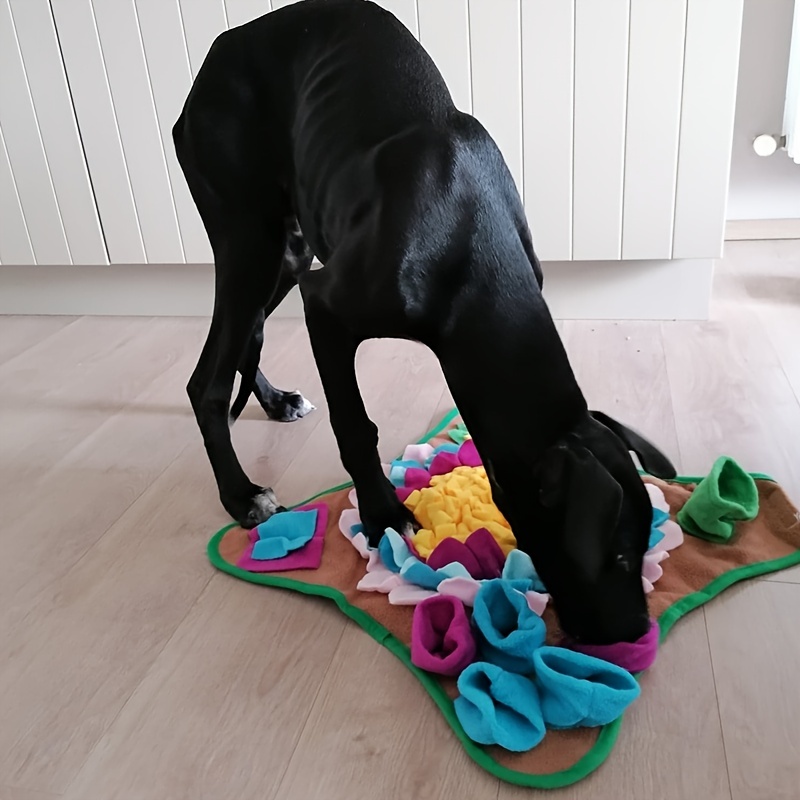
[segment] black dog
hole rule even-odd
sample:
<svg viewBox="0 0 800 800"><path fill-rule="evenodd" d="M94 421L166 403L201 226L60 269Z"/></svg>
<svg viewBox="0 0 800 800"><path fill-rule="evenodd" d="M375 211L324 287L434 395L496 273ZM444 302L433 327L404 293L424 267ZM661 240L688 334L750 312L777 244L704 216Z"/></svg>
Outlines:
<svg viewBox="0 0 800 800"><path fill-rule="evenodd" d="M301 395L274 390L258 369L265 319L296 283L301 287L307 325L343 464L355 482L366 532L375 544L387 527L408 532L415 522L381 471L376 427L367 416L356 380L354 357L360 341L380 337L413 339L428 345L440 360L447 383L486 466L495 499L552 595L565 631L592 644L636 639L647 630L647 611L640 570L650 531L651 504L628 451L636 451L644 468L665 478L675 475L669 460L644 439L608 417L589 411L540 291L542 276L518 193L497 146L479 122L455 108L443 79L424 49L392 15L367 0L305 0L223 34L213 43L173 132L179 160L213 246L216 268L216 296L209 336L187 388L226 510L241 524L252 527L280 509L271 490L254 485L243 471L231 445L228 413L235 373L242 372L242 391L230 410L235 419L252 391L270 417L290 421L310 409ZM310 271L314 254L325 268Z"/></svg>

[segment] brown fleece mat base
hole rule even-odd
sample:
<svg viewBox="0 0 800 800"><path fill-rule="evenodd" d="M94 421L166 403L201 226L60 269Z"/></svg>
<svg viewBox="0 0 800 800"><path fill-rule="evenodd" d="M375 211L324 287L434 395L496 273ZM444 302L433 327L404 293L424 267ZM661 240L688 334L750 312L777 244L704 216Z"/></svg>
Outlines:
<svg viewBox="0 0 800 800"><path fill-rule="evenodd" d="M663 637L679 618L739 580L783 568L800 561L800 521L797 511L780 487L768 479L757 479L760 507L756 520L738 525L733 540L727 544L712 544L688 535L662 565L664 572L649 597L650 613L659 620ZM233 526L218 533L209 545L209 555L216 566L246 580L329 596L378 640L387 645L412 668L406 654L410 645L413 607L391 605L384 594L358 591L355 587L365 573L365 563L338 529L340 511L349 507L349 488L342 488L314 499L328 505L329 513L321 566L317 569L265 574L247 573L234 566L249 542L246 530ZM516 754L499 747L482 747L467 741L451 708L447 714L447 700L457 696L456 680L429 675L423 683L440 706L472 757L487 769L505 779L524 785L546 787L562 786L584 777L604 760L613 745L620 721L600 729L585 728L565 731L549 731L541 744L529 752ZM673 520L692 492L694 484L688 482L668 483L650 477L643 479L659 486L666 496ZM549 641L557 640L558 632L554 613L549 607L545 613ZM435 445L447 441L446 428L429 441ZM380 624L373 629L358 611Z"/></svg>

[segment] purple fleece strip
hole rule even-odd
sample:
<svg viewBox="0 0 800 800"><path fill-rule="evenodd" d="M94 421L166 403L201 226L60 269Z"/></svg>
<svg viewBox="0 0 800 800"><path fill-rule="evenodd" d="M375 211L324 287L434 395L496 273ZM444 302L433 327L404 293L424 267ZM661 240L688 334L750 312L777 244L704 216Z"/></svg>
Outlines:
<svg viewBox="0 0 800 800"><path fill-rule="evenodd" d="M405 487L413 490L427 488L430 484L431 475L428 471L423 469L410 467L406 470L405 477Z"/></svg>
<svg viewBox="0 0 800 800"><path fill-rule="evenodd" d="M480 528L469 535L464 543L453 537L448 537L438 544L428 558L428 563L433 569L437 569L450 563L457 562L465 566L470 575L477 580L500 578L505 560L505 555L490 532L484 528Z"/></svg>
<svg viewBox="0 0 800 800"><path fill-rule="evenodd" d="M411 660L414 665L429 672L450 676L456 676L475 659L476 651L476 643L464 605L455 597L444 595L436 595L424 600L415 607L412 623L411 648Z"/></svg>
<svg viewBox="0 0 800 800"><path fill-rule="evenodd" d="M655 662L660 634L660 630L657 621L651 618L649 631L636 641L631 643L624 642L608 645L593 645L565 642L566 646L575 651L607 661L625 669L632 673L637 673L647 669Z"/></svg>
<svg viewBox="0 0 800 800"><path fill-rule="evenodd" d="M472 439L467 439L460 447L458 451L458 457L462 466L473 467L477 467L482 466L482 460Z"/></svg>

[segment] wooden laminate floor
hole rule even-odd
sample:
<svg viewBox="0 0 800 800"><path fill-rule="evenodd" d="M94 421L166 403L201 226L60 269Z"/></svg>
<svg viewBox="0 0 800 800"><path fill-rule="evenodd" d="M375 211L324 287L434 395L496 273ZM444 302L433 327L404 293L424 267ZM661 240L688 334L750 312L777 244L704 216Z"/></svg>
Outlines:
<svg viewBox="0 0 800 800"><path fill-rule="evenodd" d="M204 554L206 539L226 521L183 389L208 328L206 319L0 318L0 738L0 797L4 800L393 800L518 799L537 793L497 783L468 760L435 707L400 663L325 602L251 586L214 572ZM720 453L732 455L750 470L770 472L800 501L800 243L788 241L731 243L716 276L714 321L706 323L565 322L560 329L591 404L643 430L666 448L684 473L704 473ZM679 624L647 677L610 760L585 782L555 794L561 798L660 800L796 800L800 795L800 568L732 589ZM269 322L264 369L279 386L302 388L320 411L292 426L267 422L253 403L233 430L237 449L252 478L273 485L284 503L292 503L344 479L305 332L299 320ZM365 400L381 431L382 453L390 458L451 407L438 364L426 350L410 343L383 342L364 345L357 359Z"/></svg>

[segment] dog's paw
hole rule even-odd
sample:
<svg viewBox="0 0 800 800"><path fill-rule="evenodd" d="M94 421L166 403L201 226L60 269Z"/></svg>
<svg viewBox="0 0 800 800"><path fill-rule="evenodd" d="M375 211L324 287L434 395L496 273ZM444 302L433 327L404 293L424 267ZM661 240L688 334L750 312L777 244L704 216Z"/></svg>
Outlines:
<svg viewBox="0 0 800 800"><path fill-rule="evenodd" d="M387 528L391 528L404 536L412 536L419 528L419 524L411 511L398 501L390 508L382 509L372 513L362 508L360 510L364 532L371 547L377 547Z"/></svg>
<svg viewBox="0 0 800 800"><path fill-rule="evenodd" d="M292 392L283 392L276 398L270 402L269 406L265 406L265 410L269 419L282 422L292 422L300 419L306 416L310 413L315 410L315 406L303 397L299 391Z"/></svg>
<svg viewBox="0 0 800 800"><path fill-rule="evenodd" d="M223 505L240 526L247 529L251 529L265 521L275 514L285 510L278 502L273 490L269 488L256 487L256 491L246 500L239 502L223 501Z"/></svg>

